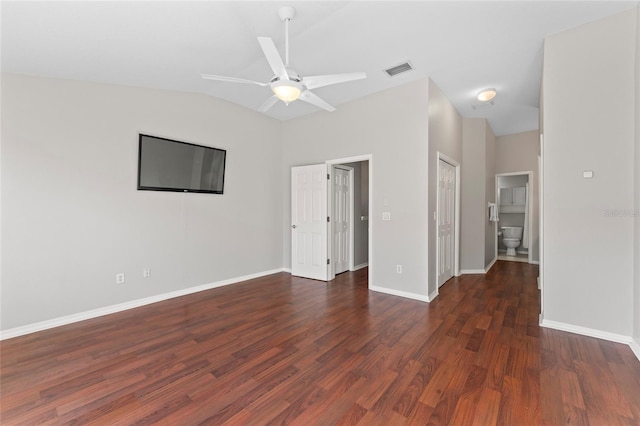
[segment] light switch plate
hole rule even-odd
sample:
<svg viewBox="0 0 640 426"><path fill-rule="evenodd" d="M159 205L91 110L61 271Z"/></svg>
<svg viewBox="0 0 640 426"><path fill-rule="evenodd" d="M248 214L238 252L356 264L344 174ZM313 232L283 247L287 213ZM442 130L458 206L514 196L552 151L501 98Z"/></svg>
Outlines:
<svg viewBox="0 0 640 426"><path fill-rule="evenodd" d="M593 178L594 174L592 170L591 172L590 170L588 171L583 171L583 178Z"/></svg>

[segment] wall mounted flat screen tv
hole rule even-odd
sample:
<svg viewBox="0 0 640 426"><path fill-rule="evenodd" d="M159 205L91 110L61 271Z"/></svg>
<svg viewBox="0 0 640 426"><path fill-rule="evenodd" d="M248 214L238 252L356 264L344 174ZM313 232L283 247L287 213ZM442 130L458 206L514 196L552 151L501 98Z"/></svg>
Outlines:
<svg viewBox="0 0 640 426"><path fill-rule="evenodd" d="M138 180L137 189L143 190L223 194L226 156L226 150L187 143L163 138L139 134Z"/></svg>

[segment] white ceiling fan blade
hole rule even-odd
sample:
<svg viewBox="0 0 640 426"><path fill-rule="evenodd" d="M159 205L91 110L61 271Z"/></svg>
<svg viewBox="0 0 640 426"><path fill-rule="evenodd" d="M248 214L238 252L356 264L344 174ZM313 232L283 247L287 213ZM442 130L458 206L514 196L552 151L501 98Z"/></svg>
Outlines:
<svg viewBox="0 0 640 426"><path fill-rule="evenodd" d="M239 78L222 76L206 74L201 74L201 77L204 79L219 81L239 83L249 84L253 84L261 86L267 86L269 83L263 83L250 80L242 79Z"/></svg>
<svg viewBox="0 0 640 426"><path fill-rule="evenodd" d="M269 64L275 75L281 78L281 79L288 80L289 78L285 65L280 56L271 38L265 37L258 37L258 40Z"/></svg>
<svg viewBox="0 0 640 426"><path fill-rule="evenodd" d="M312 76L304 77L302 81L305 86L309 89L313 89L325 86L330 85L346 82L363 79L367 77L365 72L355 72L353 73L336 74L328 75Z"/></svg>
<svg viewBox="0 0 640 426"><path fill-rule="evenodd" d="M330 112L335 111L336 108L329 104L325 101L310 91L306 90L300 95L299 99L319 107L326 110Z"/></svg>
<svg viewBox="0 0 640 426"><path fill-rule="evenodd" d="M279 99L274 95L269 98L259 107L257 111L262 112L264 112L268 110L277 103Z"/></svg>

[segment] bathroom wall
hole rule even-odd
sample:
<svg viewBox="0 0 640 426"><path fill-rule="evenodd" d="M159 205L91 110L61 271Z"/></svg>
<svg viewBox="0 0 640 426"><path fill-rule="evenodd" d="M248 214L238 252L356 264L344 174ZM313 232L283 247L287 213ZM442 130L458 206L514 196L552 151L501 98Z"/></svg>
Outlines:
<svg viewBox="0 0 640 426"><path fill-rule="evenodd" d="M532 214L531 221L531 235L530 248L533 262L539 262L539 219L538 162L538 158L540 146L540 139L538 130L496 137L496 174L532 171L532 178L529 184L529 200ZM505 226L503 219L507 219L501 215L501 221L499 226Z"/></svg>

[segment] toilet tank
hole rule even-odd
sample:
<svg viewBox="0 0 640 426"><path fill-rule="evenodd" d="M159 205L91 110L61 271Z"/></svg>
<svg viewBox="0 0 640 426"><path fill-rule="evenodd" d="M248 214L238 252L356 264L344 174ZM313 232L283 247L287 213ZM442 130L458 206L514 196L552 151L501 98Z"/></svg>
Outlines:
<svg viewBox="0 0 640 426"><path fill-rule="evenodd" d="M502 232L503 234L503 238L510 239L522 239L523 227L501 227Z"/></svg>

